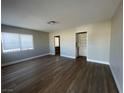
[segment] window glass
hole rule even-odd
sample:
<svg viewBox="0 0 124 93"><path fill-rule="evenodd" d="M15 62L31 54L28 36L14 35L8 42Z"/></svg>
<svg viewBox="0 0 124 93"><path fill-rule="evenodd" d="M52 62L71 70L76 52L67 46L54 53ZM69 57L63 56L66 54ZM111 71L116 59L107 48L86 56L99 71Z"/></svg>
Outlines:
<svg viewBox="0 0 124 93"><path fill-rule="evenodd" d="M33 49L33 35L23 34L14 33L2 32L2 44L3 52L12 52L16 51L25 50Z"/></svg>
<svg viewBox="0 0 124 93"><path fill-rule="evenodd" d="M2 42L3 48L3 52L15 51L20 50L19 36L19 34L13 33L2 33Z"/></svg>
<svg viewBox="0 0 124 93"><path fill-rule="evenodd" d="M22 50L33 49L33 36L32 35L28 35L22 34L20 35L21 43L21 48Z"/></svg>
<svg viewBox="0 0 124 93"><path fill-rule="evenodd" d="M59 37L55 37L55 47L59 47Z"/></svg>

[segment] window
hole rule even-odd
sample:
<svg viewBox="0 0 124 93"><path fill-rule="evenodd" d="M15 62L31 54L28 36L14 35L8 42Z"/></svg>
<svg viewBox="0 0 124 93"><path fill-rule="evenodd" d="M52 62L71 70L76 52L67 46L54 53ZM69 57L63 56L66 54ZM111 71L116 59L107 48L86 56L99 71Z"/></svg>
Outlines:
<svg viewBox="0 0 124 93"><path fill-rule="evenodd" d="M33 49L33 39L32 35L28 35L22 34L20 35L21 43L21 49L24 50Z"/></svg>
<svg viewBox="0 0 124 93"><path fill-rule="evenodd" d="M55 47L59 47L59 37L55 37Z"/></svg>
<svg viewBox="0 0 124 93"><path fill-rule="evenodd" d="M25 34L11 33L3 32L2 35L2 46L4 54L6 52L12 52L16 51L25 50L33 49L33 36L31 35Z"/></svg>

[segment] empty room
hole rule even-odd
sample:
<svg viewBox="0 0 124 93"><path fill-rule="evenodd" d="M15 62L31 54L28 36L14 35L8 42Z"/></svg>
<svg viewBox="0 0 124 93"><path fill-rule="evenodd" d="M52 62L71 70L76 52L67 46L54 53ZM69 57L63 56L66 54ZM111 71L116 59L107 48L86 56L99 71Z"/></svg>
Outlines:
<svg viewBox="0 0 124 93"><path fill-rule="evenodd" d="M2 0L1 3L1 93L123 93L123 0Z"/></svg>

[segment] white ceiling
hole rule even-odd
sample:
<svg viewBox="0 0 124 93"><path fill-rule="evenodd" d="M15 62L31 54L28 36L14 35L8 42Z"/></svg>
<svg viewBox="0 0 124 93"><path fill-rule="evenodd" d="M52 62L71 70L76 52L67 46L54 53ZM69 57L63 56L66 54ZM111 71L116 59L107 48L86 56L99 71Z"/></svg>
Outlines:
<svg viewBox="0 0 124 93"><path fill-rule="evenodd" d="M45 31L54 31L66 29L76 27L81 25L95 22L99 21L106 20L110 19L114 13L121 0L2 0L2 24L5 24L20 27L38 30ZM47 24L48 21L50 21L53 20L60 22L58 24L52 25Z"/></svg>

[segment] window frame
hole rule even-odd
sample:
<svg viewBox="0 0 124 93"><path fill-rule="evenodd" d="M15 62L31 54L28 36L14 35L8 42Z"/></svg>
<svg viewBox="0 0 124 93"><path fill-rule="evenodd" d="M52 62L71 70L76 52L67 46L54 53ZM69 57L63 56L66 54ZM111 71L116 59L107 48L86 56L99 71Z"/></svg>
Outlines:
<svg viewBox="0 0 124 93"><path fill-rule="evenodd" d="M33 50L34 49L34 45L33 42L34 44L33 39L33 35L31 34L23 34L17 33L5 32L1 32L4 33L9 33L14 34L18 34L19 42L19 48L11 49L4 49L4 47L3 43L4 45L3 41L4 43L2 36L1 37L1 42L2 44L1 43L2 47L2 51L3 53L16 52L24 51L29 50ZM22 49L21 36L22 35L31 35L32 37L32 48L28 48Z"/></svg>

